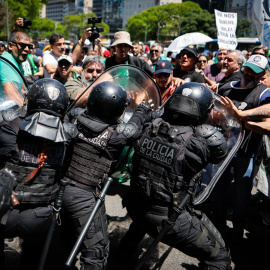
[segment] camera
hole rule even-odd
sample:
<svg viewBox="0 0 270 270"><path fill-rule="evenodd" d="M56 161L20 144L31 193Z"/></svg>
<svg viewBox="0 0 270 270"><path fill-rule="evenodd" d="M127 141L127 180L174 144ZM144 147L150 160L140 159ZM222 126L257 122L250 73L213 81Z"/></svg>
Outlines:
<svg viewBox="0 0 270 270"><path fill-rule="evenodd" d="M104 31L103 27L96 27L95 24L97 23L101 23L101 17L90 17L92 18L88 18L88 24L92 24L91 30L90 30L92 33L90 38L89 39L93 44L94 42L94 40L98 38L99 38L99 33Z"/></svg>
<svg viewBox="0 0 270 270"><path fill-rule="evenodd" d="M23 20L24 26L20 28L25 29L30 29L30 28L32 24L32 22L26 17L24 17Z"/></svg>

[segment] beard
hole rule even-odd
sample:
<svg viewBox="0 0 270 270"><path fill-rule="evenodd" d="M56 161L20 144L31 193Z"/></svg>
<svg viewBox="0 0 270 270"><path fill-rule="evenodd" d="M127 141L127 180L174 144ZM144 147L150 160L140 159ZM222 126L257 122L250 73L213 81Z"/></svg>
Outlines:
<svg viewBox="0 0 270 270"><path fill-rule="evenodd" d="M83 71L81 75L81 80L84 85L87 86L91 85L95 79L93 78L92 78L88 80L85 78L85 75Z"/></svg>
<svg viewBox="0 0 270 270"><path fill-rule="evenodd" d="M245 88L251 88L255 86L259 83L260 80L255 80L255 79L248 76L243 76L242 80L242 84L243 84Z"/></svg>
<svg viewBox="0 0 270 270"><path fill-rule="evenodd" d="M229 70L224 68L222 69L221 70L222 73L225 73Z"/></svg>

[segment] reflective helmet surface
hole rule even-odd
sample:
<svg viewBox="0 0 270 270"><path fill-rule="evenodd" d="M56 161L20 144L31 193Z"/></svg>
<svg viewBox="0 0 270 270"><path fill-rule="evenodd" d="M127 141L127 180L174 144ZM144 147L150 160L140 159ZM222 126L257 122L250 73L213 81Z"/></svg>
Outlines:
<svg viewBox="0 0 270 270"><path fill-rule="evenodd" d="M87 104L87 115L92 119L103 123L112 124L116 122L118 118L122 115L125 109L129 103L129 96L122 86L114 82L109 81L105 81L98 84L94 87L89 96Z"/></svg>
<svg viewBox="0 0 270 270"><path fill-rule="evenodd" d="M62 118L65 114L69 103L69 98L67 92L65 88L61 83L56 80L47 78L36 81L34 84L32 84L28 92L27 115L30 115L36 112L43 112L54 115Z"/></svg>
<svg viewBox="0 0 270 270"><path fill-rule="evenodd" d="M207 119L214 105L214 97L213 92L202 84L193 82L189 82L182 85L177 88L164 107L164 114L170 114L172 117L182 119L184 118L192 124L199 124L204 123Z"/></svg>

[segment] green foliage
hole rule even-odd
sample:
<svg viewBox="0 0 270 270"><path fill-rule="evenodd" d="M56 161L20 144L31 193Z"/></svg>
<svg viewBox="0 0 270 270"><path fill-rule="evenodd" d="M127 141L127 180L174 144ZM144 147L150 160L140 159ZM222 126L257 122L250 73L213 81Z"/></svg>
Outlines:
<svg viewBox="0 0 270 270"><path fill-rule="evenodd" d="M82 36L85 29L91 26L92 25L87 24L87 19L91 17L96 17L96 16L93 12L91 13L85 14L83 13L79 15L69 15L65 16L62 23L69 31L70 32L76 35L77 35L78 39ZM109 26L103 21L99 24L94 25L98 27L103 27L104 31L100 34L106 35L109 31Z"/></svg>
<svg viewBox="0 0 270 270"><path fill-rule="evenodd" d="M147 40L156 40L159 32L159 40L164 40L174 38L178 35L179 28L179 24L189 11L191 9L195 10L200 11L202 10L198 4L190 1L184 3L180 4L171 3L166 5L155 7L150 8L146 10L139 14L133 16L128 19L127 27L126 31L128 31L131 35L131 40L144 40L145 30L147 24Z"/></svg>
<svg viewBox="0 0 270 270"><path fill-rule="evenodd" d="M43 39L47 38L48 40L52 33L60 33L64 35L66 39L67 37L68 39L68 32L66 28L62 25L61 24L56 22L56 21L43 18L37 18L32 21L32 25L31 30L29 34L34 38Z"/></svg>
<svg viewBox="0 0 270 270"><path fill-rule="evenodd" d="M217 31L216 27L215 16L214 14L210 14L207 10L196 10L190 9L186 14L182 21L181 26L181 35L186 33L195 32L199 32L207 35L213 38L217 38Z"/></svg>
<svg viewBox="0 0 270 270"><path fill-rule="evenodd" d="M251 23L247 20L249 19L239 19L238 17L237 28L236 33L237 37L247 37L251 32Z"/></svg>

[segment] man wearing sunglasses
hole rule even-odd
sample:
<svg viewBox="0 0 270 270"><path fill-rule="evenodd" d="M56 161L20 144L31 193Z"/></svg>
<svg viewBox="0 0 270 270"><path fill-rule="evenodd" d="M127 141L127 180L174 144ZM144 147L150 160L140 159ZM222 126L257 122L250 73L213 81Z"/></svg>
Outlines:
<svg viewBox="0 0 270 270"><path fill-rule="evenodd" d="M161 60L167 60L167 56L166 58L163 54L162 56L162 45L159 43L156 43L152 44L152 45L150 49L150 53L149 55L153 65L153 69L155 70L157 62L159 62Z"/></svg>
<svg viewBox="0 0 270 270"><path fill-rule="evenodd" d="M15 101L19 106L23 106L23 99L22 95L24 94L24 90L22 85L22 81L17 72L3 61L0 58L0 100L3 99L9 98ZM21 32L12 32L9 39L8 46L8 52L3 53L2 57L6 59L16 66L19 71L22 72L22 64L27 58L29 52L32 47L29 36L25 33Z"/></svg>
<svg viewBox="0 0 270 270"><path fill-rule="evenodd" d="M162 103L164 103L172 94L177 87L177 85L173 84L173 69L171 63L168 61L163 61L161 60L156 64L155 75L156 82L158 85L160 89L162 98Z"/></svg>
<svg viewBox="0 0 270 270"><path fill-rule="evenodd" d="M72 71L73 65L73 63L72 58L66 55L63 55L58 58L58 63L57 70L53 77L53 79L55 79L59 81L60 83L64 84L70 80L76 79L78 75L77 74L75 71Z"/></svg>
<svg viewBox="0 0 270 270"><path fill-rule="evenodd" d="M96 56L92 56L88 57L84 60L82 68L83 68L83 72L82 72L81 76L80 76L73 80L68 81L65 85L68 94L71 101L73 101L77 99L86 88L87 87L93 83L93 82L104 70L105 65L101 56L95 55ZM87 104L83 103L88 99L81 98L76 104L77 107L82 107Z"/></svg>
<svg viewBox="0 0 270 270"><path fill-rule="evenodd" d="M190 82L205 83L204 77L199 73L195 71L195 65L197 62L198 56L198 52L196 48L185 47L184 49L180 51L180 66L178 67L173 70L173 77L176 77L180 78L183 82L181 83Z"/></svg>

